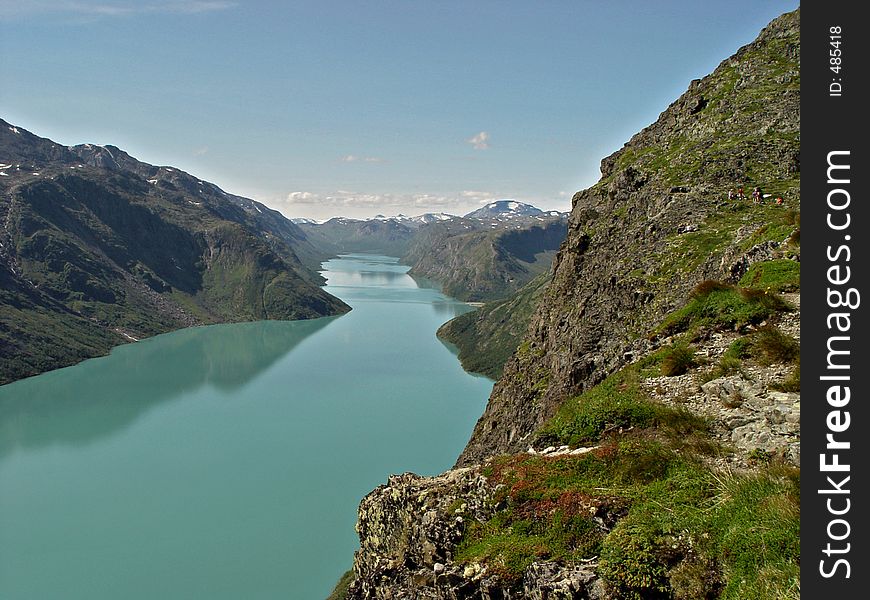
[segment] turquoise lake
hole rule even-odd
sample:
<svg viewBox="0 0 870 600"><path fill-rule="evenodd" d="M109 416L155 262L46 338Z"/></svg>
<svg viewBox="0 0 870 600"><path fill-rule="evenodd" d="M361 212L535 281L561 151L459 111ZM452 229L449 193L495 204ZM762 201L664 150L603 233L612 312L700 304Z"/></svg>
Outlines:
<svg viewBox="0 0 870 600"><path fill-rule="evenodd" d="M60 599L256 599L323 600L350 563L358 542L353 528L359 500L394 472L434 474L450 468L467 440L492 388L492 381L463 372L455 355L434 336L439 325L470 308L414 281L393 257L349 255L324 263L327 290L354 307L346 316L298 322L258 322L186 329L117 348L108 356L0 387L0 598L7 600Z"/></svg>

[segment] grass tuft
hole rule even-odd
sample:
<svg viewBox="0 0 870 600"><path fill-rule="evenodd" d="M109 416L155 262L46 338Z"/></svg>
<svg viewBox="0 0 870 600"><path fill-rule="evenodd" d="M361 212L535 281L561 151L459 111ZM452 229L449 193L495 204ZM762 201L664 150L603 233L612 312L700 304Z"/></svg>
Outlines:
<svg viewBox="0 0 870 600"><path fill-rule="evenodd" d="M801 390L800 385L800 360L798 357L797 364L788 377L781 382L773 384L772 387L778 391L800 393Z"/></svg>
<svg viewBox="0 0 870 600"><path fill-rule="evenodd" d="M800 289L800 263L786 259L779 259L754 264L750 266L746 273L742 276L739 282L740 286L779 292L795 291Z"/></svg>
<svg viewBox="0 0 870 600"><path fill-rule="evenodd" d="M695 352L693 348L684 342L677 342L666 349L661 364L661 370L662 374L668 377L681 375L687 372L698 364L695 358Z"/></svg>
<svg viewBox="0 0 870 600"><path fill-rule="evenodd" d="M800 353L800 344L796 339L784 333L779 329L773 326L766 326L759 329L752 337L752 354L762 365L770 365L776 363L790 363L799 359Z"/></svg>

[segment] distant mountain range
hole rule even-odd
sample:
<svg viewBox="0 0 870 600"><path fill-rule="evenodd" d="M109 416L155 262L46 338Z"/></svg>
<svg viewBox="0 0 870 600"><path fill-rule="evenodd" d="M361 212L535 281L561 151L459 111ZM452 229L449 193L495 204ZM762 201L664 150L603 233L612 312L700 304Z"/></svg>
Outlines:
<svg viewBox="0 0 870 600"><path fill-rule="evenodd" d="M503 220L518 219L532 217L548 217L559 216L568 213L560 213L557 211L544 211L532 205L512 200L500 200L487 204L480 208L465 215L465 218L480 219L496 219Z"/></svg>
<svg viewBox="0 0 870 600"><path fill-rule="evenodd" d="M380 215L367 219L336 217L320 224L309 219L296 219L297 223L313 245L332 254L348 252L378 252L400 257L411 267L410 274L439 282L447 294L466 301L486 301L504 298L550 267L553 258L567 231L567 213L541 210L531 205L510 200L499 200L460 217L444 213L428 213L413 217L402 215L388 217Z"/></svg>
<svg viewBox="0 0 870 600"><path fill-rule="evenodd" d="M329 220L336 220L347 222L360 222L376 220L381 221L393 221L411 226L423 225L463 218L467 219L488 220L494 219L501 220L510 220L534 217L541 219L552 217L567 216L568 212L550 211L544 211L532 205L512 200L500 200L487 204L479 209L470 212L461 217L447 213L427 213L412 217L400 214L393 216L385 216L380 214L366 219L358 219L346 217L334 217ZM293 223L301 225L318 225L326 222L302 217L290 219Z"/></svg>

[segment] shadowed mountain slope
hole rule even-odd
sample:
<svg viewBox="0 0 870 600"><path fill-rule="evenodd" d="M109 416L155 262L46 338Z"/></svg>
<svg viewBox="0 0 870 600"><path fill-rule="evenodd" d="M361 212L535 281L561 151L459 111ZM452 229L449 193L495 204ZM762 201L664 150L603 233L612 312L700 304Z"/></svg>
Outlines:
<svg viewBox="0 0 870 600"><path fill-rule="evenodd" d="M304 319L347 312L347 305L318 288L318 276L301 263L294 248L310 251L303 231L279 214L256 202L226 193L214 185L174 168L148 165L111 146L88 145L64 147L0 120L0 283L0 333L1 383L105 354L113 345L190 325L265 319Z"/></svg>

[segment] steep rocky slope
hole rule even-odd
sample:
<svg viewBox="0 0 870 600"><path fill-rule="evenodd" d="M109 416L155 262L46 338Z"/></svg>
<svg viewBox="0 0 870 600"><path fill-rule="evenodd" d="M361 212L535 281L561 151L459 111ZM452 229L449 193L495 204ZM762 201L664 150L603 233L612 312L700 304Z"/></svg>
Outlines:
<svg viewBox="0 0 870 600"><path fill-rule="evenodd" d="M539 275L549 270L555 252L565 237L566 225L564 218L557 217L519 217L514 221L495 223L482 222L476 219L458 219L429 226L417 235L403 262L412 265L410 274L438 281L448 295L464 300L479 302L505 298Z"/></svg>
<svg viewBox="0 0 870 600"><path fill-rule="evenodd" d="M495 380L501 376L504 365L518 347L527 329L533 313L550 280L550 273L542 273L506 299L487 303L476 310L456 317L440 327L437 333L438 337L455 345L459 351L458 356L465 370L485 375Z"/></svg>
<svg viewBox="0 0 870 600"><path fill-rule="evenodd" d="M283 216L252 200L234 196L177 169L143 164L117 148L88 145L66 148L0 120L0 216L4 225L0 235L0 331L1 383L106 353L113 345L190 325L241 320L309 318L344 312L349 307L318 287L318 276L300 263L293 247L307 244L303 233Z"/></svg>
<svg viewBox="0 0 870 600"><path fill-rule="evenodd" d="M438 477L396 476L362 500L357 528L362 542L344 598L520 598L601 599L800 598L799 439L799 213L799 12L779 17L710 76L695 83L650 126L602 163L602 181L575 196L568 236L555 261L554 272L515 356L509 361L458 467ZM728 189L757 186L773 196L764 205L727 197ZM780 195L785 205L770 202Z"/></svg>
<svg viewBox="0 0 870 600"><path fill-rule="evenodd" d="M688 91L664 111L656 122L633 137L623 148L601 162L602 179L594 186L574 195L567 239L557 257L553 279L526 336L528 348L509 362L459 463L469 464L497 452L523 449L527 436L552 416L565 397L584 391L629 361L632 355L645 347L652 328L701 281L708 279L736 280L750 262L769 256L772 245L781 244L792 231L787 209L799 209L799 112L800 96L798 15L790 14L773 21L754 42L744 47L704 79L691 82ZM748 201L728 202L727 192L740 186L748 191L759 185L765 193L784 198L785 206L757 206Z"/></svg>

